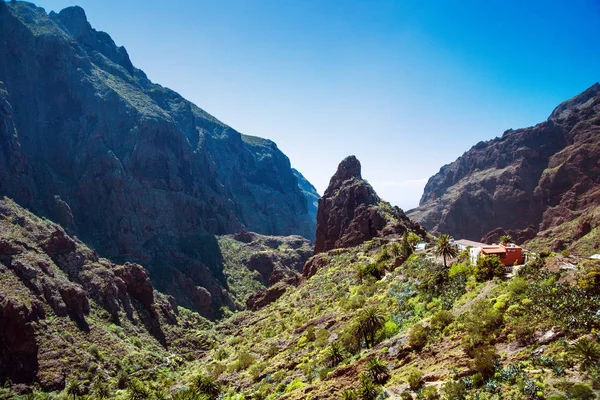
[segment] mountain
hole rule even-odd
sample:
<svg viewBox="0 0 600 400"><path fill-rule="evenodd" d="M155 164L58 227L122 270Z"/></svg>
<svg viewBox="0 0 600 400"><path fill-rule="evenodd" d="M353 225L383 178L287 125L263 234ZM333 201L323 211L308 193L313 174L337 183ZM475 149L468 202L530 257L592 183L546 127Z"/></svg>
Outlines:
<svg viewBox="0 0 600 400"><path fill-rule="evenodd" d="M171 90L151 82L141 70L134 67L125 48L116 46L110 36L91 27L83 10L77 6L48 14L43 9L26 2L0 2L0 195L11 197L19 204L62 225L66 230L94 248L101 255L117 262L139 262L147 267L157 288L176 297L180 304L198 310L211 317L224 305L233 305L222 269L223 262L215 235L230 234L245 229L267 235L298 234L311 239L314 235L315 221L310 205L315 201L312 193L307 199L287 158L272 141L240 134ZM305 189L308 183L302 178L301 184Z"/></svg>
<svg viewBox="0 0 600 400"><path fill-rule="evenodd" d="M0 200L0 379L4 384L8 378L14 384L35 381L47 390L64 388L65 378L74 371L96 373L102 376L116 373L120 357L125 365L139 362L154 363L173 352L183 353L203 351L200 345L189 340L189 335L197 335L197 330L188 330L190 325L197 324L197 329L209 325L198 316L194 317L177 309L172 298L155 291L146 270L137 264L128 263L117 265L101 257L78 240L67 235L62 227L34 215L6 198ZM187 331L181 330L187 325Z"/></svg>
<svg viewBox="0 0 600 400"><path fill-rule="evenodd" d="M600 204L600 85L596 83L584 92L558 106L546 121L529 128L506 131L501 137L477 144L451 164L445 165L427 183L418 208L409 211L407 215L431 231L449 233L455 237L476 240L490 233L487 238L494 241L501 232L508 232L524 241L535 238L534 243L562 250L570 246L574 248L583 237L594 231L588 238L599 236L600 216L598 212ZM593 251L595 246L588 243L585 251ZM577 229L578 224L583 225L585 229Z"/></svg>
<svg viewBox="0 0 600 400"><path fill-rule="evenodd" d="M402 234L410 230L426 238L426 233L421 226L409 220L401 209L381 200L369 183L362 179L361 170L361 164L355 156L349 156L340 163L323 196L318 201L317 224L315 247L315 254L337 248L352 247L362 243L375 237L396 234Z"/></svg>

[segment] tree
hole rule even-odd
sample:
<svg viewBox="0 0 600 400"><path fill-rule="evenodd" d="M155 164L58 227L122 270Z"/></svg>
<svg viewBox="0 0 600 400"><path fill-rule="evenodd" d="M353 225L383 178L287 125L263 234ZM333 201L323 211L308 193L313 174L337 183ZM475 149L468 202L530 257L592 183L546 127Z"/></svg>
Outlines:
<svg viewBox="0 0 600 400"><path fill-rule="evenodd" d="M474 271L475 278L480 282L493 279L495 277L500 277L504 275L506 268L497 256L493 255L487 256L481 256L477 261Z"/></svg>
<svg viewBox="0 0 600 400"><path fill-rule="evenodd" d="M356 323L356 333L360 340L364 340L366 346L369 348L375 345L377 332L384 327L385 319L380 310L376 307L372 306L373 307L366 307L359 316Z"/></svg>
<svg viewBox="0 0 600 400"><path fill-rule="evenodd" d="M509 244L513 242L513 238L510 235L506 234L507 235L502 235L499 239L499 240L501 244Z"/></svg>
<svg viewBox="0 0 600 400"><path fill-rule="evenodd" d="M66 390L67 394L73 396L73 399L76 399L78 395L79 396L83 394L83 385L81 381L77 380L71 380L68 384L66 388Z"/></svg>
<svg viewBox="0 0 600 400"><path fill-rule="evenodd" d="M435 254L443 257L444 267L447 268L447 258L452 258L458 256L458 249L451 243L452 239L450 235L446 234L441 234L438 239L435 250Z"/></svg>
<svg viewBox="0 0 600 400"><path fill-rule="evenodd" d="M410 244L410 241L407 234L404 234L402 238L400 246L400 255L405 259L407 259L414 251L414 246Z"/></svg>
<svg viewBox="0 0 600 400"><path fill-rule="evenodd" d="M407 239L409 243L412 247L413 248L422 240L420 236L414 232L409 232L407 235Z"/></svg>
<svg viewBox="0 0 600 400"><path fill-rule="evenodd" d="M388 368L386 364L382 362L379 358L375 357L368 362L366 370L368 375L372 380L374 382L378 384L385 384L390 378L390 373Z"/></svg>

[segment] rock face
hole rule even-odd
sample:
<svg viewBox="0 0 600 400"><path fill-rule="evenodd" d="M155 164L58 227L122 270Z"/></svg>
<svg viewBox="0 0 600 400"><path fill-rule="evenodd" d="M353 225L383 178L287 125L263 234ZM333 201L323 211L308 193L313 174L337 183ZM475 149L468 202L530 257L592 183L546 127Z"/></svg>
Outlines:
<svg viewBox="0 0 600 400"><path fill-rule="evenodd" d="M313 247L310 241L300 236L290 236L286 237L274 236L267 236L245 231L241 231L236 234L219 237L219 245L222 255L228 290L232 296L237 309L244 309L247 305L251 308L257 308L248 303L250 297L267 290L281 282L285 282L289 285L296 281L303 269L305 263L313 253Z"/></svg>
<svg viewBox="0 0 600 400"><path fill-rule="evenodd" d="M59 388L65 383L61 373L75 366L80 369L88 361L81 357L80 349L89 339L116 351L120 341L112 332L101 331L103 324L138 326L134 335L152 337L158 346L169 346L166 332L177 323L177 316L171 300L155 292L145 269L136 264L116 265L102 258L79 241L68 236L60 226L41 219L26 211L6 198L0 201L0 382L29 383L35 379L47 388ZM69 332L71 339L66 341L59 338ZM72 338L74 334L80 335L76 342ZM56 378L59 382L57 387L54 382ZM92 324L87 322L94 316ZM56 346L64 346L58 351Z"/></svg>
<svg viewBox="0 0 600 400"><path fill-rule="evenodd" d="M314 236L315 220L287 157L269 140L242 135L172 91L151 82L142 71L133 66L125 49L116 45L108 34L92 29L81 7L72 7L49 15L42 9L25 2L0 2L0 195L10 196L18 203L62 225L105 256L120 262L139 262L147 266L157 287L176 296L182 305L200 310L208 316L228 301L221 269L215 235L236 232L242 228L270 235L298 234L307 237Z"/></svg>
<svg viewBox="0 0 600 400"><path fill-rule="evenodd" d="M443 167L427 183L419 207L408 212L409 216L419 222L430 231L448 233L455 237L476 240L489 233L487 239L494 239L500 231L491 232L498 229L526 239L558 227L567 222L590 213L600 205L600 85L597 83L584 92L558 106L546 121L530 128L506 131L502 137L477 144L454 162Z"/></svg>
<svg viewBox="0 0 600 400"><path fill-rule="evenodd" d="M331 179L328 187L318 203L316 240L315 245L315 254L337 248L352 247L378 236L401 234L409 230L414 231L424 238L426 234L421 226L411 221L400 208L394 207L380 199L371 186L366 181L362 179L360 162L353 156L349 156L340 163L336 172Z"/></svg>

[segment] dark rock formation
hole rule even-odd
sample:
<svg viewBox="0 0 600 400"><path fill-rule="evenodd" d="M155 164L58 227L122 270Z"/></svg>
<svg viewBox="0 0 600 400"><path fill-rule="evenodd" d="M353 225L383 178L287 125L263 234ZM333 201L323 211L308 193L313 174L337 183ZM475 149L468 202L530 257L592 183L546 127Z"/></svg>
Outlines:
<svg viewBox="0 0 600 400"><path fill-rule="evenodd" d="M297 285L299 281L298 277L289 277L283 280L282 280L265 290L254 294L249 297L247 301L247 309L255 311L264 307L280 298L288 289Z"/></svg>
<svg viewBox="0 0 600 400"><path fill-rule="evenodd" d="M349 156L340 163L336 172L331 179L328 187L318 203L316 240L315 245L315 254L337 248L352 247L378 236L383 236L391 234L401 234L409 230L415 231L424 237L426 233L421 226L409 220L401 209L381 200L370 185L362 179L360 162L353 156Z"/></svg>
<svg viewBox="0 0 600 400"><path fill-rule="evenodd" d="M53 380L59 375L41 377L51 366L62 362L62 368L68 368L67 361L61 356L59 362L50 347L60 345L61 339L38 340L44 334L50 334L48 317L53 316L52 322L65 316L74 321L76 328L88 334L90 330L88 323L92 307L96 309L96 316L104 315L108 323L121 324L125 318L130 324L144 326L147 333L164 346L169 345L164 330L168 325L177 323L173 302L154 291L147 271L138 265L129 263L119 266L99 257L79 241L68 236L60 226L36 217L6 198L0 201L0 383L9 378L13 383L28 383L36 379L49 388L54 388ZM98 338L100 321L96 318L94 331L89 336ZM58 322L62 331L67 325L67 321ZM81 344L73 343L74 350ZM40 357L44 358L44 363L40 365Z"/></svg>
<svg viewBox="0 0 600 400"><path fill-rule="evenodd" d="M502 137L485 142L480 142L453 163L443 166L437 174L430 178L426 186L418 208L409 211L408 215L429 230L448 233L455 237L476 240L499 227L516 236L522 235L517 231L528 230L533 224L535 233L557 227L589 212L600 205L600 85L596 83L580 95L559 105L545 122L529 128L506 131ZM524 232L526 238L532 233Z"/></svg>
<svg viewBox="0 0 600 400"><path fill-rule="evenodd" d="M0 2L0 195L7 195L20 204L63 225L67 230L95 248L101 255L120 262L130 261L142 263L150 269L152 278L159 289L170 292L185 306L198 309L197 297L203 297L203 313L209 316L229 299L224 289L222 271L214 235L236 232L243 227L264 234L314 236L315 221L288 159L272 141L242 135L172 91L151 82L142 71L133 66L125 49L116 45L108 34L92 29L82 9L74 6L48 16L44 10L26 2Z"/></svg>

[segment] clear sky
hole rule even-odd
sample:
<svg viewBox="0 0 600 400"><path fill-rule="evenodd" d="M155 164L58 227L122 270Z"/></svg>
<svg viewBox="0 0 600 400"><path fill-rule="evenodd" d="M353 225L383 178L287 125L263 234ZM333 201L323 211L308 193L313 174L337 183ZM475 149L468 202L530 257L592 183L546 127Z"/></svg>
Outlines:
<svg viewBox="0 0 600 400"><path fill-rule="evenodd" d="M363 176L371 182L381 197L407 210L417 205L426 179L480 141L500 136L506 129L530 126L546 119L556 105L600 81L600 1L446 0L360 0L168 0L39 0L35 3L49 11L75 4L82 6L94 28L108 32L118 45L125 45L133 63L154 81L175 90L238 131L274 140L306 178L322 193L341 158L354 153L363 164Z"/></svg>

